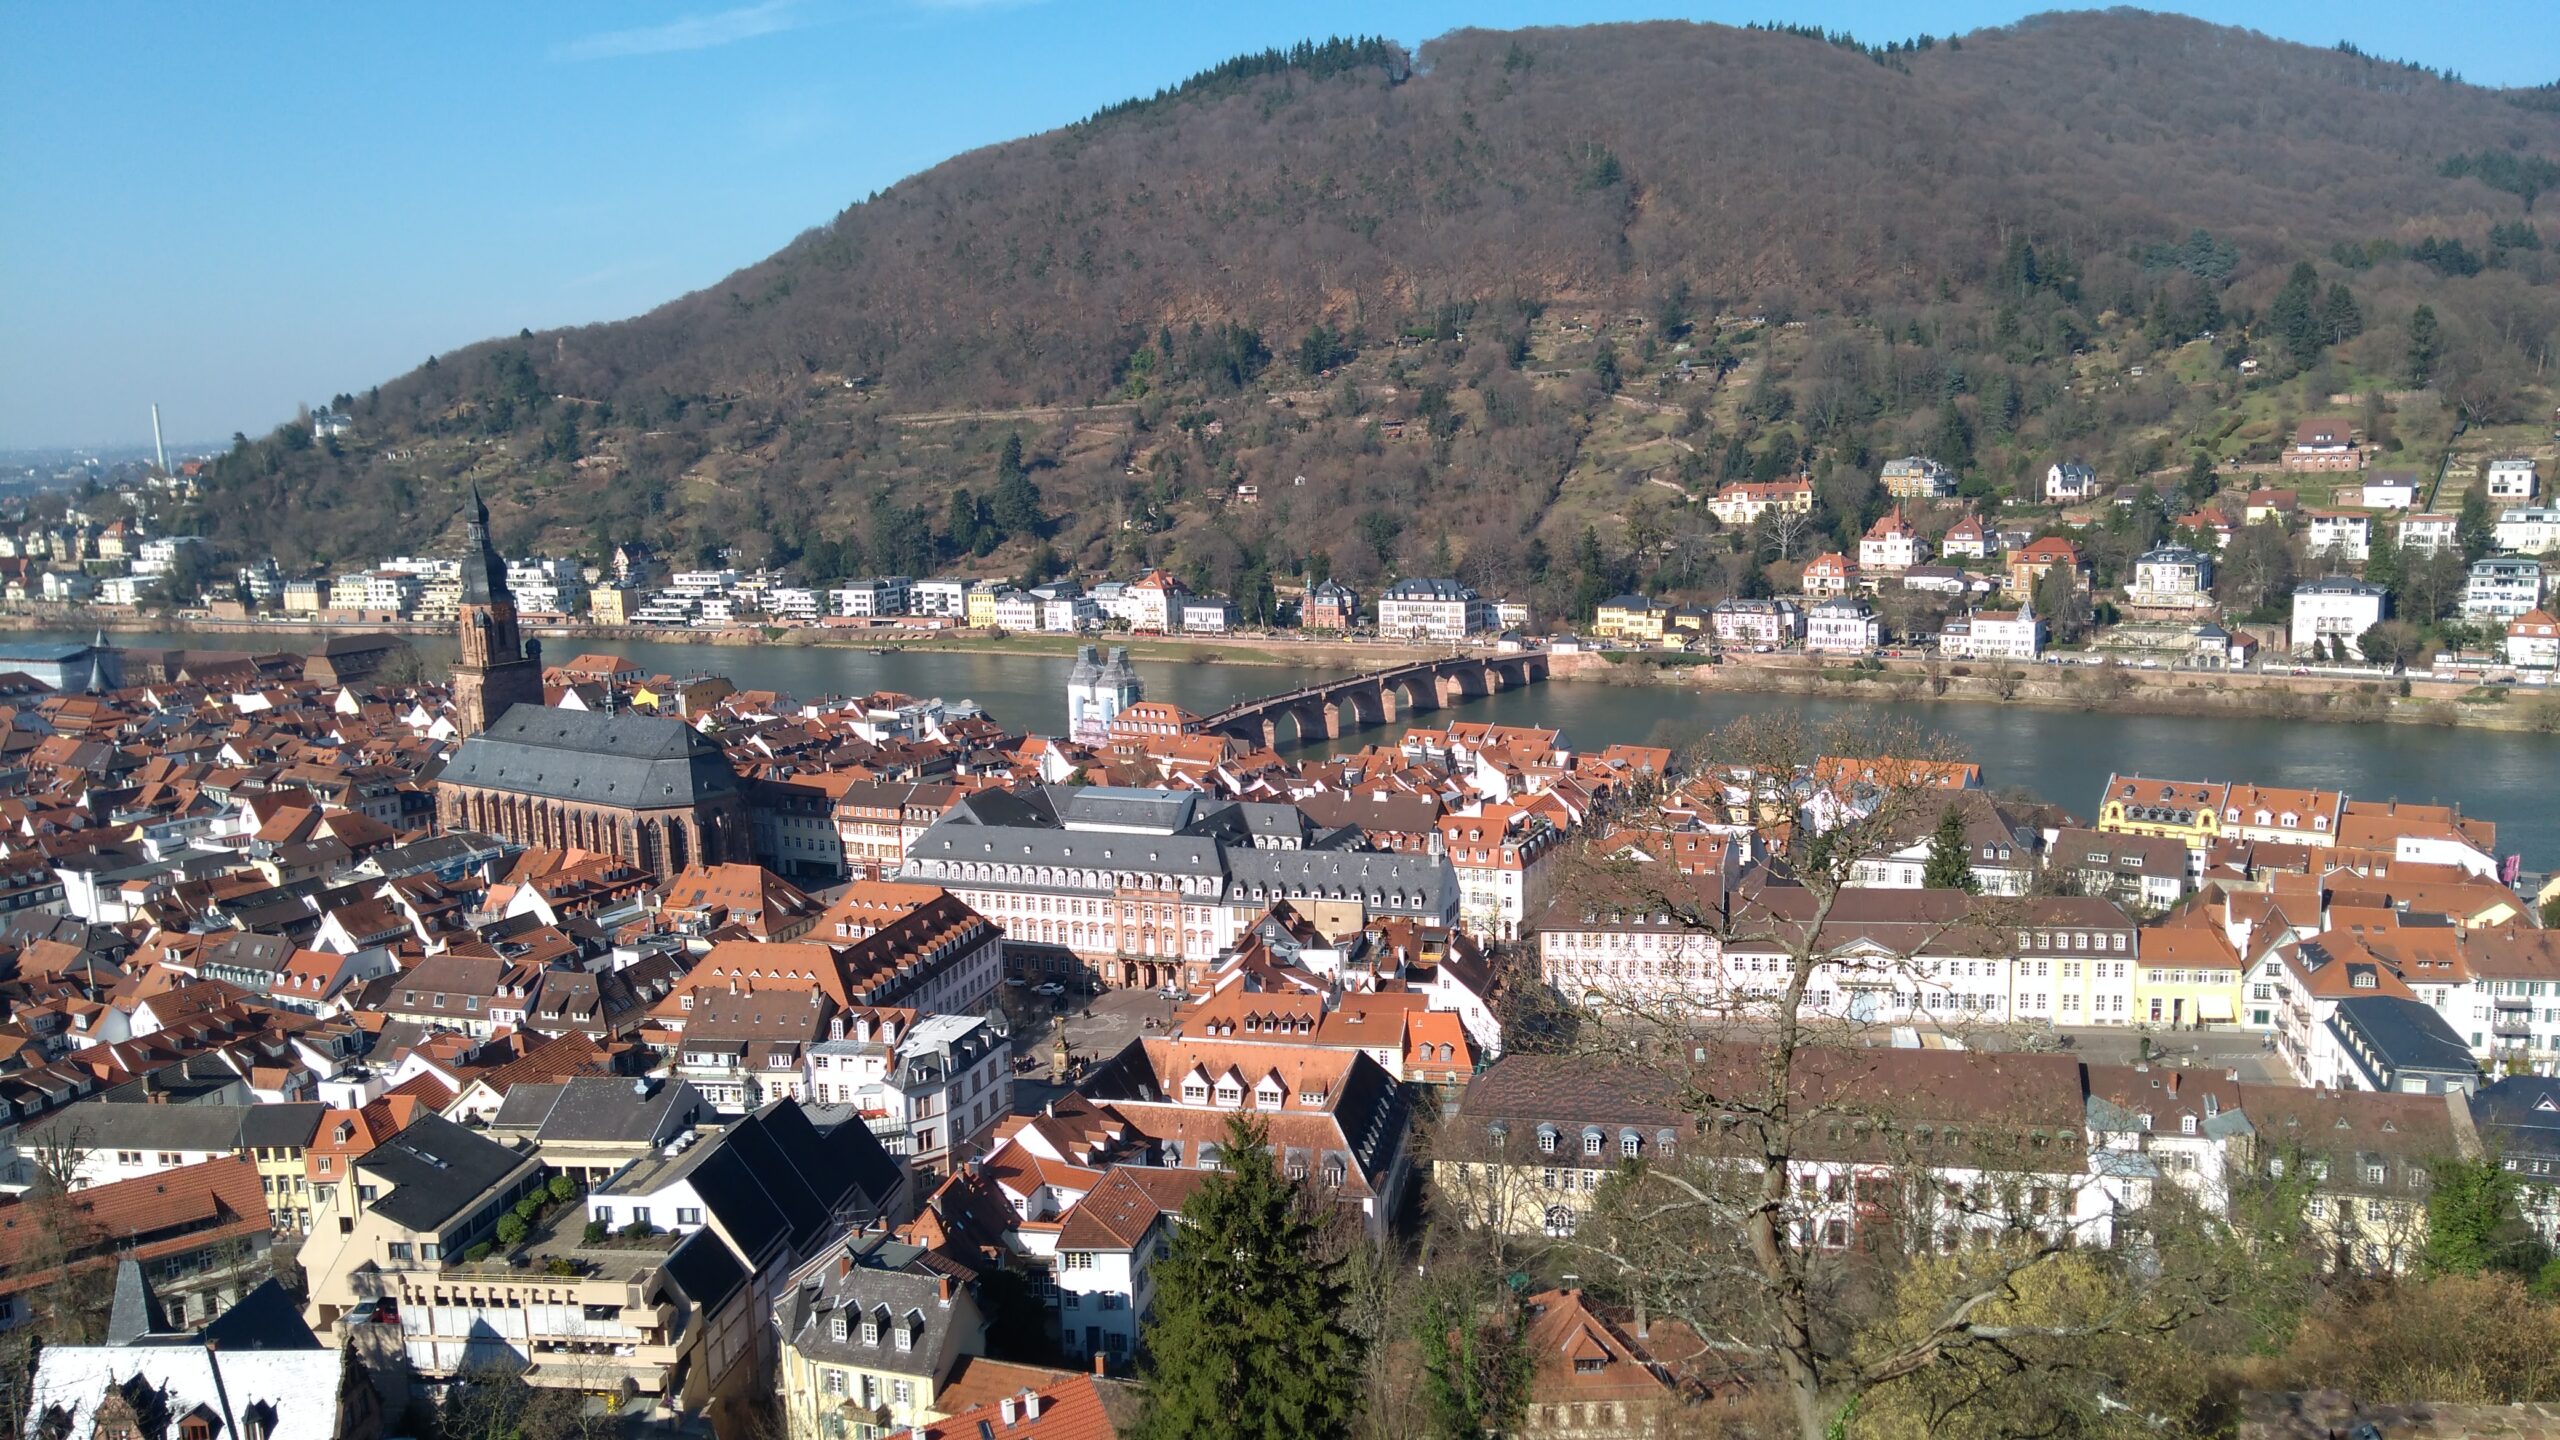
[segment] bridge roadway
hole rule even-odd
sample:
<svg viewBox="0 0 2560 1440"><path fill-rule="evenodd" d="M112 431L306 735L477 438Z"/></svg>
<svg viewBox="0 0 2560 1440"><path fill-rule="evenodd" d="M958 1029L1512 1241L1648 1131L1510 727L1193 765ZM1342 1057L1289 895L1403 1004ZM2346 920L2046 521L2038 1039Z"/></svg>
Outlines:
<svg viewBox="0 0 2560 1440"><path fill-rule="evenodd" d="M1296 745L1335 739L1362 727L1395 723L1404 717L1546 680L1549 660L1542 651L1517 654L1455 657L1414 662L1247 701L1202 718L1201 732L1233 734L1253 744L1277 750L1282 742L1281 721L1290 721Z"/></svg>

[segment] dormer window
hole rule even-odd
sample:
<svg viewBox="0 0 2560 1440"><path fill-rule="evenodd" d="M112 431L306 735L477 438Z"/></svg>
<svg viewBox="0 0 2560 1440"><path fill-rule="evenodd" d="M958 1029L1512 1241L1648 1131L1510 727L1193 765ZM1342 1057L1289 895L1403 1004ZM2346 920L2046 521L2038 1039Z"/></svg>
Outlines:
<svg viewBox="0 0 2560 1440"><path fill-rule="evenodd" d="M879 1327L876 1321L867 1319L863 1323L861 1329L861 1343L868 1345L877 1345L879 1341Z"/></svg>
<svg viewBox="0 0 2560 1440"><path fill-rule="evenodd" d="M848 1336L848 1322L840 1311L831 1317L829 1331L830 1339L838 1343L844 1342Z"/></svg>
<svg viewBox="0 0 2560 1440"><path fill-rule="evenodd" d="M1602 1153L1603 1135L1595 1129L1584 1133L1583 1153L1587 1156L1597 1156Z"/></svg>

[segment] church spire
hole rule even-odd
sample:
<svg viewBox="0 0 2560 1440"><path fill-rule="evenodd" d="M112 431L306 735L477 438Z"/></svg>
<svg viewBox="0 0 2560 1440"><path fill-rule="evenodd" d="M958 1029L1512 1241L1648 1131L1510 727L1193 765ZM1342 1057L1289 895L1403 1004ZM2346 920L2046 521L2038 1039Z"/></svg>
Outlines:
<svg viewBox="0 0 2560 1440"><path fill-rule="evenodd" d="M461 600L468 604L490 604L513 600L506 579L506 565L496 551L490 533L488 509L475 481L470 483L466 527L466 552L462 568L463 590Z"/></svg>

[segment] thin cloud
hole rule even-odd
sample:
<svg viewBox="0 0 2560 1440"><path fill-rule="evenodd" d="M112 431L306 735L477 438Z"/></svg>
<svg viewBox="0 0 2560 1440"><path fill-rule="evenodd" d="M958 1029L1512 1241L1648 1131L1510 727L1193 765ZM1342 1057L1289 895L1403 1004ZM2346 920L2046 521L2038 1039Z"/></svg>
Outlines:
<svg viewBox="0 0 2560 1440"><path fill-rule="evenodd" d="M660 268L665 262L663 257L650 257L619 262L564 281L563 288L587 288L618 283L640 277Z"/></svg>
<svg viewBox="0 0 2560 1440"><path fill-rule="evenodd" d="M806 21L798 11L798 0L764 0L756 4L703 15L685 16L664 25L600 33L566 43L554 51L559 59L585 61L706 50L797 28Z"/></svg>

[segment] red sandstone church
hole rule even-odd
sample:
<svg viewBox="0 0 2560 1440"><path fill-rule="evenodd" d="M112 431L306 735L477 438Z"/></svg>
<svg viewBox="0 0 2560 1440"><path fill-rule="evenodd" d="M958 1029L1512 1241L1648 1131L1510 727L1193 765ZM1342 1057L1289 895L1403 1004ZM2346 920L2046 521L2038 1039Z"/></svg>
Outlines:
<svg viewBox="0 0 2560 1440"><path fill-rule="evenodd" d="M477 831L536 848L578 848L616 856L667 878L691 867L754 861L745 789L718 744L677 719L630 713L577 711L543 706L539 644L523 640L503 561L490 541L487 510L474 487L459 620L461 653L452 678L457 724L467 739L436 782L438 816L443 829Z"/></svg>

